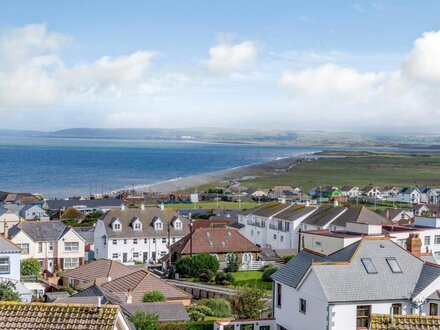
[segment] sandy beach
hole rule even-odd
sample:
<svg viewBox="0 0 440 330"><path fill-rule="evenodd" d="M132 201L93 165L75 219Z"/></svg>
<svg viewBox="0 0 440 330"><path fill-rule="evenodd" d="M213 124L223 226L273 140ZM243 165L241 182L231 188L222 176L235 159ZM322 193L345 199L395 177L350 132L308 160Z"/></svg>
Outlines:
<svg viewBox="0 0 440 330"><path fill-rule="evenodd" d="M261 163L248 165L210 173L195 175L147 185L137 186L128 190L134 191L139 194L146 193L157 193L166 194L185 190L193 188L215 182L230 180L238 180L250 177L254 177L274 175L287 171L304 161L304 159L311 156L303 154L297 156L289 157ZM127 190L123 188L113 193L121 192Z"/></svg>

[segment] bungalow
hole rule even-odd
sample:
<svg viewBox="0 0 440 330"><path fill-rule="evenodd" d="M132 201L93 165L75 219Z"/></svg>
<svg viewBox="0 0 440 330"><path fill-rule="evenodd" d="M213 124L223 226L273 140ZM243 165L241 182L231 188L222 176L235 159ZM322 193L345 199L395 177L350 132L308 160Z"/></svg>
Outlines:
<svg viewBox="0 0 440 330"><path fill-rule="evenodd" d="M413 214L415 217L416 215L423 216L421 215L431 216L436 217L434 216L440 215L440 205L436 204L416 204L418 205L413 205L410 210Z"/></svg>
<svg viewBox="0 0 440 330"><path fill-rule="evenodd" d="M426 203L433 204L440 204L440 188L431 188L427 193L428 202Z"/></svg>
<svg viewBox="0 0 440 330"><path fill-rule="evenodd" d="M120 310L119 306L109 305L101 305L97 306L89 305L79 305L36 303L0 302L0 329L83 329L96 330L100 329L115 330L131 330L132 328Z"/></svg>
<svg viewBox="0 0 440 330"><path fill-rule="evenodd" d="M413 204L420 204L421 202L421 193L418 189L407 187L405 187L400 190L398 194L398 201L402 203Z"/></svg>
<svg viewBox="0 0 440 330"><path fill-rule="evenodd" d="M363 188L361 190L362 195L370 197L378 197L382 195L382 193L379 188L380 187L375 187L371 185L367 186L366 186Z"/></svg>
<svg viewBox="0 0 440 330"><path fill-rule="evenodd" d="M440 302L437 292L440 282L440 266L418 259L422 243L417 235L411 235L407 242L408 252L385 237L366 237L328 256L324 256L308 251L303 251L272 275L273 282L273 312L277 325L277 329L321 329L338 330L368 328L374 314L385 314L414 315L438 315Z"/></svg>
<svg viewBox="0 0 440 330"><path fill-rule="evenodd" d="M43 271L52 273L59 269L59 270L75 268L84 263L85 245L85 240L72 229L61 222L55 221L39 222L41 221L24 221L9 229L8 235L10 240L22 249L21 259L35 258L39 260Z"/></svg>
<svg viewBox="0 0 440 330"><path fill-rule="evenodd" d="M28 220L49 220L49 215L40 206L31 204L27 204L20 210L19 214L23 219Z"/></svg>
<svg viewBox="0 0 440 330"><path fill-rule="evenodd" d="M402 224L404 223L408 223L412 220L413 214L412 212L401 209L395 208L386 208L381 212L381 216L388 220L389 222Z"/></svg>
<svg viewBox="0 0 440 330"><path fill-rule="evenodd" d="M226 227L216 227L214 228L198 228L177 242L170 246L171 262L175 262L183 256L188 256L192 253L193 255L197 254L208 253L215 256L219 261L222 268L226 268L228 256L235 253L239 259L240 269L247 269L252 268L253 262L259 259L261 249L248 240L235 229ZM168 260L168 255L165 259Z"/></svg>
<svg viewBox="0 0 440 330"><path fill-rule="evenodd" d="M355 198L359 196L360 194L359 188L357 187L349 186L345 185L340 188L340 189L342 196L345 196L351 198Z"/></svg>

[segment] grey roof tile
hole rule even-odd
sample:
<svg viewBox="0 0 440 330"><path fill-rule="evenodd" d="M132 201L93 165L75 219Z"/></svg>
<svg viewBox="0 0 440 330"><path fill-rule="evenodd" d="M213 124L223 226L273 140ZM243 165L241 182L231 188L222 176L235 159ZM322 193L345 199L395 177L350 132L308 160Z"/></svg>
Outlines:
<svg viewBox="0 0 440 330"><path fill-rule="evenodd" d="M24 221L12 227L9 231L9 237L14 237L21 230L25 232L32 240L40 242L50 242L58 240L61 236L65 234L69 229L64 223L57 221Z"/></svg>

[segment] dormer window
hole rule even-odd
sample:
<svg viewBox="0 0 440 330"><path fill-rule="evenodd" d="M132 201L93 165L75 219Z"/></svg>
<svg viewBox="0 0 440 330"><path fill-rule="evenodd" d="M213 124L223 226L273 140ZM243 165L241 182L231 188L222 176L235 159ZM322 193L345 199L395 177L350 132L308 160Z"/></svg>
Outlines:
<svg viewBox="0 0 440 330"><path fill-rule="evenodd" d="M154 222L154 226L155 230L162 230L163 228L163 224L160 219L158 219Z"/></svg>
<svg viewBox="0 0 440 330"><path fill-rule="evenodd" d="M113 226L113 230L121 230L121 224L119 223L114 223Z"/></svg>
<svg viewBox="0 0 440 330"><path fill-rule="evenodd" d="M182 224L181 220L177 219L174 221L174 228L177 229L182 229Z"/></svg>
<svg viewBox="0 0 440 330"><path fill-rule="evenodd" d="M142 223L139 218L133 218L131 224L132 222L132 225L133 229L137 231L142 230Z"/></svg>

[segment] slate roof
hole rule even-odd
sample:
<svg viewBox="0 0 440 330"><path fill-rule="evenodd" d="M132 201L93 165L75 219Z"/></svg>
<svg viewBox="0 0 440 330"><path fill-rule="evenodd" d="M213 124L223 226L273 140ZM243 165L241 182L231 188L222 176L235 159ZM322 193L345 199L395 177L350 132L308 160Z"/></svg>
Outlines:
<svg viewBox="0 0 440 330"><path fill-rule="evenodd" d="M327 300L334 303L343 302L390 300L408 300L423 289L436 275L440 277L440 268L424 262L387 238L365 238L355 243L326 257L318 257L307 251L302 251L294 258L272 275L274 280L296 288L303 277L310 268L319 281ZM377 274L368 274L362 262L361 258L370 258L377 270ZM386 259L394 256L401 269L402 273L393 273Z"/></svg>
<svg viewBox="0 0 440 330"><path fill-rule="evenodd" d="M189 232L189 220L181 217L174 210L168 209L162 210L158 207L145 207L144 210L137 208L113 209L106 214L102 220L105 226L108 238L131 238L160 237L167 236L167 223L171 222L170 231L170 237L181 237L187 235ZM135 230L131 225L131 220L136 217L139 218L142 223L142 230ZM157 219L161 219L163 223L163 230L155 230L152 223ZM116 219L118 219L121 223L121 230L115 231L112 228L110 223ZM172 224L178 217L182 222L182 229L175 229Z"/></svg>
<svg viewBox="0 0 440 330"><path fill-rule="evenodd" d="M191 295L169 283L157 277L151 273L145 270L139 270L101 285L102 288L118 297L120 300L125 301L127 292L131 289L132 295L132 301L135 305L137 303L142 303L143 294L147 291L158 290L162 292L167 300L184 300L191 299Z"/></svg>
<svg viewBox="0 0 440 330"><path fill-rule="evenodd" d="M45 203L50 210L55 210L72 207L84 206L88 208L92 208L96 209L103 208L119 207L125 202L120 199L105 199L85 200L71 199L73 200L56 199L54 200L46 200Z"/></svg>
<svg viewBox="0 0 440 330"><path fill-rule="evenodd" d="M12 238L16 236L20 231L24 231L31 239L37 242L51 242L56 241L66 233L70 228L63 223L58 221L23 221L18 224L14 226L9 229L9 237Z"/></svg>
<svg viewBox="0 0 440 330"><path fill-rule="evenodd" d="M193 231L192 236L192 247L193 253L232 253L259 252L260 248L258 247L241 234L235 229L228 227L223 228L199 228ZM191 234L188 235L170 246L170 250L182 254L190 254L190 240Z"/></svg>
<svg viewBox="0 0 440 330"><path fill-rule="evenodd" d="M155 313L159 314L159 322L165 322L188 321L190 320L187 312L182 303L159 302L157 303L127 304L122 304L121 307L122 311L130 318L136 311L141 311L147 313Z"/></svg>
<svg viewBox="0 0 440 330"><path fill-rule="evenodd" d="M350 205L347 210L335 219L330 225L335 225L341 227L345 227L347 222L353 222L364 223L374 225L388 223L389 221L385 218L373 211L364 206Z"/></svg>
<svg viewBox="0 0 440 330"><path fill-rule="evenodd" d="M87 227L72 227L75 232L84 239L84 241L88 244L94 244L94 231L95 227L91 226Z"/></svg>
<svg viewBox="0 0 440 330"><path fill-rule="evenodd" d="M0 253L21 253L21 249L16 245L9 240L0 235Z"/></svg>
<svg viewBox="0 0 440 330"><path fill-rule="evenodd" d="M302 205L291 205L290 207L275 216L274 217L274 218L291 221L294 221L307 214L312 212L317 208L311 207L306 207Z"/></svg>
<svg viewBox="0 0 440 330"><path fill-rule="evenodd" d="M265 217L270 217L276 214L289 207L289 205L287 204L280 203L276 202L272 202L266 204L252 212L253 215Z"/></svg>
<svg viewBox="0 0 440 330"><path fill-rule="evenodd" d="M63 330L67 329L72 330L113 330L117 321L118 313L120 310L118 306L106 305L102 307L101 311L98 311L97 307L93 305L59 304L33 303L5 302L0 302L0 329L17 330L24 330L28 329L39 330Z"/></svg>
<svg viewBox="0 0 440 330"><path fill-rule="evenodd" d="M98 279L106 279L109 277L113 280L119 277L127 275L133 272L134 270L125 265L114 260L103 259L99 259L83 265L82 265L74 269L68 270L63 273L62 276L79 280L86 282L94 281Z"/></svg>
<svg viewBox="0 0 440 330"><path fill-rule="evenodd" d="M354 188L353 186L352 186L345 185L341 187L340 190L342 192L348 192Z"/></svg>
<svg viewBox="0 0 440 330"><path fill-rule="evenodd" d="M323 227L343 212L346 211L346 208L342 206L323 205L318 207L317 210L305 219L304 219L302 223L319 227Z"/></svg>

